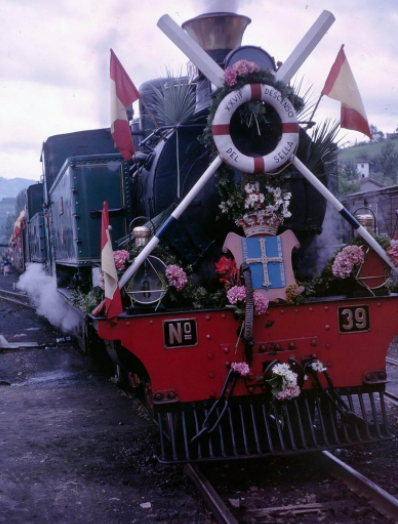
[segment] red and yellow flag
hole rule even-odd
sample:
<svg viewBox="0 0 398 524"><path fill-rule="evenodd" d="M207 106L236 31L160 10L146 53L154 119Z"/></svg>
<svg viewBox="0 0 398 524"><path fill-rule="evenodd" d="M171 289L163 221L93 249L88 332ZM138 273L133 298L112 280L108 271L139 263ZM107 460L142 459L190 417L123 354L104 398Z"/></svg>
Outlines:
<svg viewBox="0 0 398 524"><path fill-rule="evenodd" d="M115 145L119 150L123 157L126 161L130 159L134 153L134 148L131 133L125 108L141 97L139 93L112 49L111 48L110 71L110 84L111 106L111 132Z"/></svg>
<svg viewBox="0 0 398 524"><path fill-rule="evenodd" d="M344 51L344 45L342 45L340 50L328 76L321 94L326 95L341 102L341 127L347 129L361 132L371 138L371 133L366 114L358 88Z"/></svg>
<svg viewBox="0 0 398 524"><path fill-rule="evenodd" d="M101 267L104 275L105 293L105 308L107 319L113 319L123 312L120 289L118 283L117 271L115 265L109 227L109 222L108 205L105 201L103 205L102 220L101 243Z"/></svg>

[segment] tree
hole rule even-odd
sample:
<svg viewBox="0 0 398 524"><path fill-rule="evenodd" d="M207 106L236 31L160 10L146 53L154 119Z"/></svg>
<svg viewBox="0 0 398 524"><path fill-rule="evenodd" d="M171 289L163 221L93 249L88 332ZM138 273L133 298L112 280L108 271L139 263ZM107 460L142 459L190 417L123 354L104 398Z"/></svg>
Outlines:
<svg viewBox="0 0 398 524"><path fill-rule="evenodd" d="M15 210L15 214L17 218L18 217L21 211L25 208L26 202L26 189L22 189L18 194L16 198Z"/></svg>
<svg viewBox="0 0 398 524"><path fill-rule="evenodd" d="M15 220L15 216L11 214L7 214L7 218L2 231L3 235L4 243L8 243L10 237L13 231L14 224Z"/></svg>
<svg viewBox="0 0 398 524"><path fill-rule="evenodd" d="M339 176L338 181L338 188L339 194L342 198L343 197L349 194L359 192L361 191L361 185L359 181L349 180L348 180L342 176Z"/></svg>
<svg viewBox="0 0 398 524"><path fill-rule="evenodd" d="M386 178L388 177L392 179L395 183L397 182L398 160L398 152L395 147L394 141L388 139L383 147L382 146L381 152L378 158L381 170Z"/></svg>
<svg viewBox="0 0 398 524"><path fill-rule="evenodd" d="M352 162L349 162L340 167L340 170L339 175L343 178L350 181L357 180L360 178L360 173L358 172L356 163Z"/></svg>
<svg viewBox="0 0 398 524"><path fill-rule="evenodd" d="M338 172L338 191L340 196L345 196L351 193L358 192L362 189L359 180L360 174L357 170L357 165L353 162L349 162L339 167Z"/></svg>
<svg viewBox="0 0 398 524"><path fill-rule="evenodd" d="M372 134L371 142L376 143L381 141L384 140L384 133L380 130L374 125L370 125L371 136Z"/></svg>

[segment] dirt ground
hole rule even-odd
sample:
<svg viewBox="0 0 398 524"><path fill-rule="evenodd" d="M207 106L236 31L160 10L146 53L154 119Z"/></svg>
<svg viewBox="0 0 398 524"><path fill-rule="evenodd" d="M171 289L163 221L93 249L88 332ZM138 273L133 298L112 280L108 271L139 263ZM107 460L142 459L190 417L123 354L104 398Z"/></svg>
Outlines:
<svg viewBox="0 0 398 524"><path fill-rule="evenodd" d="M91 524L124 524L158 522L185 524L212 522L188 479L184 476L180 467L170 467L159 464L152 456L156 440L156 428L139 404L120 390L99 370L91 359L67 343L55 344L56 339L64 336L32 311L0 301L0 333L10 342L37 342L42 345L37 348L24 348L0 351L0 524Z"/></svg>

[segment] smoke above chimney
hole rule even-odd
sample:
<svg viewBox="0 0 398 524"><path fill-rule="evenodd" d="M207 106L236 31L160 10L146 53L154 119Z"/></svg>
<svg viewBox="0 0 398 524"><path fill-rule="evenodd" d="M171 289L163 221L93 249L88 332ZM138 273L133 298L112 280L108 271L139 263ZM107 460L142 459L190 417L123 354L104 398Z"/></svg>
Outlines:
<svg viewBox="0 0 398 524"><path fill-rule="evenodd" d="M239 0L205 0L204 5L205 3L205 10L208 12L223 11L232 12L236 13L239 6Z"/></svg>

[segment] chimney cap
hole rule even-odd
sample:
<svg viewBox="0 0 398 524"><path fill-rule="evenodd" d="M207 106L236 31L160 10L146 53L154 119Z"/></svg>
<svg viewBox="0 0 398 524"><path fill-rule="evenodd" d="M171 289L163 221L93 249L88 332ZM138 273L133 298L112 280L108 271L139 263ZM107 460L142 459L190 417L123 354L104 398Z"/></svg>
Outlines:
<svg viewBox="0 0 398 524"><path fill-rule="evenodd" d="M182 24L182 28L186 30L191 37L206 51L221 49L234 49L240 46L245 29L251 23L251 19L246 16L231 12L213 12L211 13L205 13L194 18L188 20Z"/></svg>

